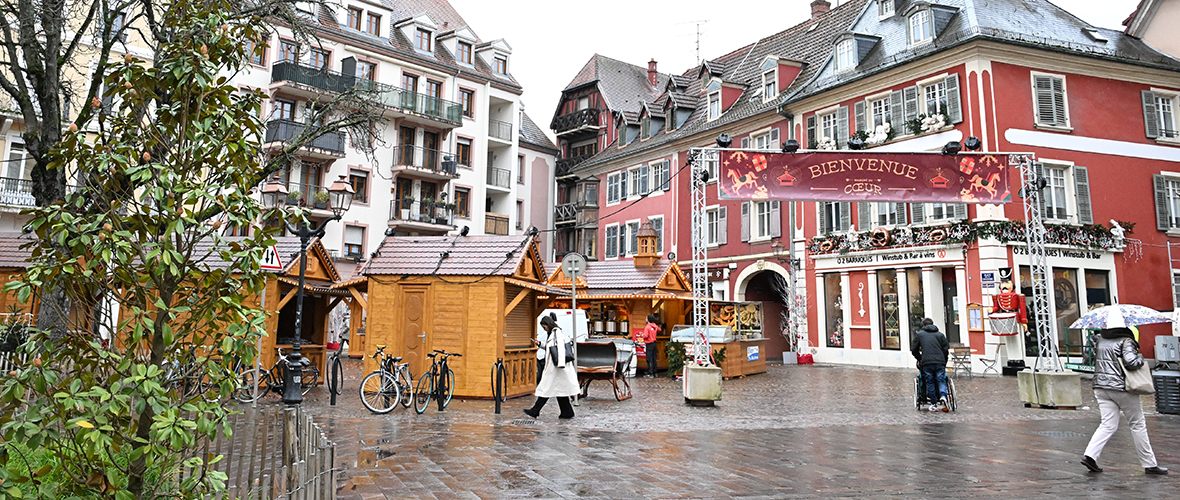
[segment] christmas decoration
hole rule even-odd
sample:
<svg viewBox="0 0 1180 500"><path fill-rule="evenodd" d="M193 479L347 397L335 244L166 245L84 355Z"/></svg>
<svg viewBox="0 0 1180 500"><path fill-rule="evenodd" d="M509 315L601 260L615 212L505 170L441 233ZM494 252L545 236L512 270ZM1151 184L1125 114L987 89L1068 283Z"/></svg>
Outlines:
<svg viewBox="0 0 1180 500"><path fill-rule="evenodd" d="M943 226L899 227L882 235L879 230L842 234L819 235L812 238L807 247L809 254L844 253L865 249L892 248L938 244L946 245L971 243L981 239L994 239L1004 243L1025 241L1023 221L999 221L995 222L961 222ZM1046 243L1080 248L1102 250L1115 250L1136 245L1137 240L1119 237L1108 227L1096 224L1080 226L1046 224ZM1134 248L1130 248L1128 253L1135 254ZM881 243L883 237L888 241Z"/></svg>

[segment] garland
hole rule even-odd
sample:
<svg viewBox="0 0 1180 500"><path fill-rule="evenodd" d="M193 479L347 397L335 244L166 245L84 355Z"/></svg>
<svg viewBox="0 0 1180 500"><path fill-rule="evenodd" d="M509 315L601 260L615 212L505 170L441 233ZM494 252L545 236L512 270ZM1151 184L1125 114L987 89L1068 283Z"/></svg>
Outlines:
<svg viewBox="0 0 1180 500"><path fill-rule="evenodd" d="M900 227L884 232L881 228L871 231L843 234L818 235L812 238L807 247L808 253L813 255L837 253L844 254L849 252L876 249L941 244L966 244L982 238L998 240L1005 243L1026 241L1024 221L1000 221L996 222L960 222L944 226ZM1110 228L1097 224L1081 226L1046 224L1046 243L1091 249L1118 249L1123 242L1113 235Z"/></svg>

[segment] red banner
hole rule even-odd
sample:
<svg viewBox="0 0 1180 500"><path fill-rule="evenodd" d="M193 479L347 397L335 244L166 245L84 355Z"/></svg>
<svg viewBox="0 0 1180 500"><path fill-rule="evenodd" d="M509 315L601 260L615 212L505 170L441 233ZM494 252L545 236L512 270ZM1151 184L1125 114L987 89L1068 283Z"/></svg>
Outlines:
<svg viewBox="0 0 1180 500"><path fill-rule="evenodd" d="M1012 201L1005 158L999 155L974 153L947 155L935 153L876 153L869 151L842 151L787 154L761 151L727 150L720 153L719 196L723 199L777 199L807 201L883 201L906 202L1006 203Z"/></svg>

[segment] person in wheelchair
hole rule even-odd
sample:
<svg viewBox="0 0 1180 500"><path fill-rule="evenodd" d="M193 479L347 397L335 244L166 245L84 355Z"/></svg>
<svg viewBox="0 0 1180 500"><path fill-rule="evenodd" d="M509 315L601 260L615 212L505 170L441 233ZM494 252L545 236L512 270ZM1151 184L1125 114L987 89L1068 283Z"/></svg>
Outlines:
<svg viewBox="0 0 1180 500"><path fill-rule="evenodd" d="M947 394L946 366L949 355L949 344L944 334L933 324L933 319L925 318L922 322L922 327L914 336L911 347L911 353L917 359L927 393L927 400L931 402L930 411L949 411L949 406Z"/></svg>

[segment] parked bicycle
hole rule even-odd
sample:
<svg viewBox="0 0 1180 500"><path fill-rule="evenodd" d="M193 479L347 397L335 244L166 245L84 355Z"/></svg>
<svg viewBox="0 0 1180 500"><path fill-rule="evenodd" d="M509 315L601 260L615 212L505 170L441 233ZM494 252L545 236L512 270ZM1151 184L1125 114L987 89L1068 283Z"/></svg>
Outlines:
<svg viewBox="0 0 1180 500"><path fill-rule="evenodd" d="M284 377L289 358L283 352L282 348L276 348L277 359L273 366L268 370L259 374L253 369L242 371L239 377L240 387L248 387L249 391L239 391L239 402L248 403L267 395L273 394L281 397L285 390ZM309 390L317 384L320 373L319 369L312 365L310 359L303 356L300 361L302 365L302 374L300 382L302 394L306 395ZM254 382L257 377L259 391L256 397L252 396Z"/></svg>
<svg viewBox="0 0 1180 500"><path fill-rule="evenodd" d="M380 414L388 413L400 403L405 407L409 407L414 397L411 374L408 363L401 362L402 358L390 356L384 354L385 345L377 345L377 351L370 357L378 361L378 368L363 378L360 387L360 395L363 405L372 412Z"/></svg>
<svg viewBox="0 0 1180 500"><path fill-rule="evenodd" d="M415 403L415 409L418 414L423 414L433 396L439 403L439 411L443 410L449 403L453 395L454 387L454 373L448 366L447 359L451 356L461 357L461 354L444 352L446 350L435 350L427 356L433 360L431 366L418 382Z"/></svg>

